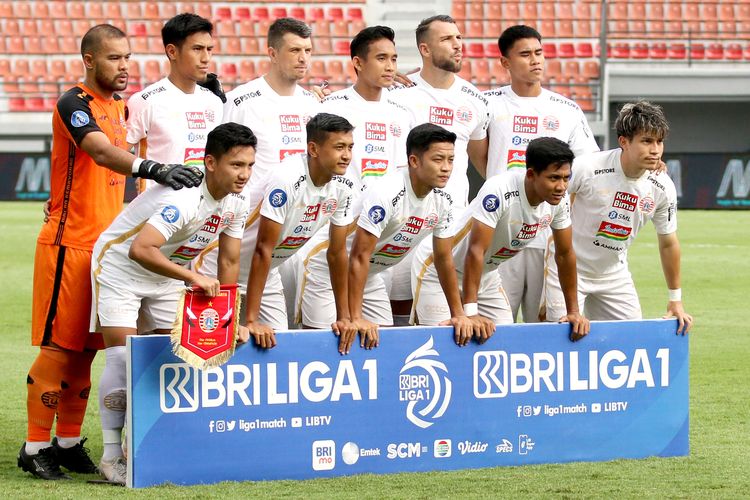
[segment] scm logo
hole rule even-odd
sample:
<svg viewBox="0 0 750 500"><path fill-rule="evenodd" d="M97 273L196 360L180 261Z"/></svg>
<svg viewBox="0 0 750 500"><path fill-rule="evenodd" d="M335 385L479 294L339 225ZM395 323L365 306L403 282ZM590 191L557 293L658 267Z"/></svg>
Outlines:
<svg viewBox="0 0 750 500"><path fill-rule="evenodd" d="M421 457L421 453L427 449L419 443L392 443L387 445L387 459L404 458L417 458Z"/></svg>

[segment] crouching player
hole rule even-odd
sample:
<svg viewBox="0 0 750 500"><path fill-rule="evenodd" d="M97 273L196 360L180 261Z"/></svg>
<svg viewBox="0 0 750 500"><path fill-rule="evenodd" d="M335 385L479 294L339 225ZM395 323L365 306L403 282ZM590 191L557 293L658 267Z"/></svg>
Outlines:
<svg viewBox="0 0 750 500"><path fill-rule="evenodd" d="M455 222L444 239L435 239L434 246L426 239L418 248L413 265L415 307L416 319L420 324L437 325L460 312L465 316L479 318L478 314L496 324L513 323L510 306L503 290L497 267L520 252L541 230L551 227L557 250L555 255L560 271L560 280L567 308L565 316L559 320L572 324L571 340L577 340L589 332L589 321L579 314L576 291L576 259L573 251L569 203L566 188L571 175L571 166L574 156L568 145L558 139L545 137L532 140L527 147L525 172L511 172L488 179L468 208ZM485 341L495 330L482 328L478 341ZM445 262L455 262L455 270L446 267ZM465 344L469 339L459 340L459 345Z"/></svg>
<svg viewBox="0 0 750 500"><path fill-rule="evenodd" d="M656 229L662 266L669 291L666 317L677 317L679 324L678 333L689 331L693 318L683 310L680 283L680 247L676 232L676 189L671 179L659 170L668 124L661 107L642 101L624 105L614 123L620 148L581 156L575 159L575 174L568 188L572 200L573 244L577 256L579 301L586 315L595 320L636 320L642 317L639 301L627 262L628 248L647 221L652 220ZM563 297L556 280L557 266L548 261L544 296L547 318L554 320L561 312Z"/></svg>
<svg viewBox="0 0 750 500"><path fill-rule="evenodd" d="M348 303L352 321L360 333L362 347L370 348L378 346L378 325L391 326L393 319L386 284L381 273L398 263L430 233L442 238L452 220L452 203L449 195L440 189L445 186L451 174L454 152L455 134L433 124L424 124L416 127L408 134L406 148L410 167L388 174L374 187L365 192L355 234L353 228L347 239L347 244L351 249L348 278ZM305 327L328 328L336 319L336 305L342 302L342 297L334 295L327 263L322 251L328 246L326 242L313 248L305 262L305 272L298 292L302 323ZM352 330L349 335L341 335L338 352L348 354L356 332Z"/></svg>
<svg viewBox="0 0 750 500"><path fill-rule="evenodd" d="M249 211L249 203L241 193L250 176L255 159L256 138L247 127L233 123L218 126L208 134L205 155L205 179L199 187L177 191L159 186L147 190L132 202L101 235L95 245L92 260L92 278L96 294L95 299L98 329L104 335L106 362L99 384L100 414L103 432L104 448L99 468L104 477L111 482L125 484L126 467L121 446L121 436L125 418L126 392L126 336L137 334L137 325L141 325L144 331L169 332L175 318L180 291L186 284L199 287L212 297L218 293L220 284L233 284L238 282L240 246L245 221ZM188 270L186 266L206 245L219 238L219 264L218 279ZM246 330L241 333L242 341L248 339Z"/></svg>

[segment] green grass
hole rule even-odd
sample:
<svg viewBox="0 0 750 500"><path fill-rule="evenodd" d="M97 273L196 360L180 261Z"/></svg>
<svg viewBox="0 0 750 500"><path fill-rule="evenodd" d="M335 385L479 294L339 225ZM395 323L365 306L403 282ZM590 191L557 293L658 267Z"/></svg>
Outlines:
<svg viewBox="0 0 750 500"><path fill-rule="evenodd" d="M135 491L120 488L85 484L83 476L72 482L50 483L36 480L16 467L16 455L25 435L25 376L37 350L29 345L30 307L34 244L41 221L41 205L34 203L0 203L0 273L4 287L0 288L0 357L3 367L0 388L0 494L7 498L78 498L131 496L141 498L278 497L398 497L421 498L448 497L566 497L737 498L750 496L750 338L745 317L750 269L746 259L750 245L750 212L680 211L680 234L683 251L683 284L685 308L697 319L691 338L690 403L691 407L690 456L670 459L621 460L603 463L577 463L384 476L365 475L333 479L301 481L230 483L197 487L168 486ZM630 254L631 268L638 288L645 317L662 316L666 303L666 289L660 268L655 235L649 225ZM84 427L94 458L101 454L95 389ZM97 380L103 364L102 356L95 361L93 380ZM248 455L248 466L261 458Z"/></svg>

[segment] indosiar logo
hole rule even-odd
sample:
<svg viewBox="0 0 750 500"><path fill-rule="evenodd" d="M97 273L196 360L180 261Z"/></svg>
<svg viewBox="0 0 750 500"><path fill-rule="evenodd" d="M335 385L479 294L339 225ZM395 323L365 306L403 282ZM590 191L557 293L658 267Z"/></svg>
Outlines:
<svg viewBox="0 0 750 500"><path fill-rule="evenodd" d="M632 389L637 386L649 388L669 386L669 348L659 348L655 353L643 348L639 348L630 353L615 349L606 352L592 351L587 353L571 352L560 352L508 353L504 351L482 351L475 353L473 360L473 390L475 398L501 398L511 394L548 392L597 390L601 387L611 389ZM523 415L531 416L531 406Z"/></svg>
<svg viewBox="0 0 750 500"><path fill-rule="evenodd" d="M445 413L450 403L452 391L452 383L447 376L448 371L444 363L438 360L439 354L433 347L433 337L431 336L427 342L408 355L399 375L399 400L407 402L406 416L413 424L421 428L428 428Z"/></svg>

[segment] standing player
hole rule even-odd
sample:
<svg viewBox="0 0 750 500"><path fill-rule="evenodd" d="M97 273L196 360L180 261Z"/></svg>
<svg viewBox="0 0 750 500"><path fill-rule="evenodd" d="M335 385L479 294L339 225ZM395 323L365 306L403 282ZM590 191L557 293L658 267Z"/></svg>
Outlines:
<svg viewBox="0 0 750 500"><path fill-rule="evenodd" d="M348 303L352 321L362 335L362 347L376 347L378 342L378 325L391 326L392 314L383 273L397 264L430 233L439 238L444 236L452 220L451 202L442 190L451 175L455 134L433 124L422 124L411 130L407 138L408 169L390 174L380 186L365 192L355 234L351 232L346 243L351 249L348 280ZM328 264L319 252L307 258L305 278L300 293L302 323L307 327L327 328L335 321L337 304L343 299L334 295L330 282ZM341 337L339 352L348 355L353 339L353 335Z"/></svg>
<svg viewBox="0 0 750 500"><path fill-rule="evenodd" d="M67 91L59 100L53 114L53 132L51 162L51 194L49 218L40 232L35 252L32 316L32 344L41 347L27 378L28 435L18 455L18 466L38 477L50 480L71 478L60 470L60 465L74 472L95 472L96 468L89 457L80 435L90 388L90 368L97 349L101 348L101 337L88 332L91 301L90 274L91 252L96 239L122 209L125 175L131 174L165 183L177 189L200 184L201 172L178 165L166 165L139 159L127 152L124 103L115 92L126 89L128 77L129 44L125 34L112 25L96 25L85 34L81 42L81 51L86 73L84 81ZM50 432L57 416L56 438L50 443Z"/></svg>
<svg viewBox="0 0 750 500"><path fill-rule="evenodd" d="M259 208L268 178L281 167L285 158L305 152L307 145L305 127L306 122L320 110L316 96L298 84L307 74L312 52L311 29L303 22L289 17L275 20L268 30L268 53L272 64L268 73L236 88L227 94L227 102L224 109L224 122L235 122L248 126L258 138L258 146L253 174L244 194L250 199L253 210L247 222L242 248L241 275L246 276L249 271L259 218ZM196 270L207 275L216 275L217 250L211 245L195 263ZM246 292L243 279L240 284L242 293Z"/></svg>
<svg viewBox="0 0 750 500"><path fill-rule="evenodd" d="M657 232L660 258L669 293L666 317L676 317L679 322L678 332L687 332L692 324L692 317L684 311L681 298L680 275L680 247L676 232L676 188L667 174L657 172L664 149L664 140L668 132L668 124L661 108L648 102L642 101L624 105L614 123L620 148L577 157L574 164L575 174L568 188L572 200L573 244L577 255L579 300L586 315L595 320L636 320L642 317L638 297L627 263L627 250L647 220L652 220ZM553 320L559 315L562 302L561 293L554 277L558 274L553 262L549 262L545 291L546 317Z"/></svg>
<svg viewBox="0 0 750 500"><path fill-rule="evenodd" d="M452 199L455 209L464 208L468 202L469 184L467 173L469 157L473 158L478 147L482 147L486 132L488 115L486 98L470 83L457 76L462 64L462 50L463 38L451 16L437 15L423 20L416 29L416 40L422 60L422 69L420 73L412 76L413 86L393 91L390 95L409 110L413 126L423 123L431 123L441 126L457 135L453 172L445 189ZM391 297L393 301L394 315L408 321L408 315L411 309L411 286L409 280L410 261L405 259L400 266L392 271Z"/></svg>
<svg viewBox="0 0 750 500"><path fill-rule="evenodd" d="M180 291L186 284L199 287L210 297L218 293L220 284L236 284L238 280L240 244L245 220L249 211L249 203L241 192L249 178L255 155L256 138L247 127L231 123L221 125L208 134L205 159L206 177L199 187L181 191L172 191L162 187L151 188L135 199L100 236L94 248L92 266L96 289L96 318L106 346L106 363L100 380L99 397L104 446L103 454L99 467L103 476L110 482L124 485L126 478L126 465L121 444L121 434L125 421L126 399L126 337L137 334L139 319L149 332L169 333L178 307ZM220 251L218 279L198 274L185 267L205 246L218 239Z"/></svg>
<svg viewBox="0 0 750 500"><path fill-rule="evenodd" d="M545 136L557 138L567 143L575 155L594 152L599 150L583 113L576 103L541 86L545 62L540 35L535 29L524 25L516 25L505 30L498 39L502 66L510 72L511 85L487 91L483 94L488 98L490 119L483 157L475 164L481 172L486 169L487 178L515 169L525 170L525 152L528 144L533 138ZM499 270L515 321L520 307L523 314L523 322L539 322L539 309L544 279L543 273L544 251L552 232L547 230L540 233L525 249L520 255L500 266Z"/></svg>
<svg viewBox="0 0 750 500"><path fill-rule="evenodd" d="M169 76L132 95L128 101L127 142L136 146L139 156L164 163L180 163L203 168L203 158L207 134L222 121L223 104L220 98L207 89L195 84L206 80L213 49L212 26L210 21L191 13L182 13L166 22L162 29L162 39L170 65ZM141 192L148 183L143 182Z"/></svg>
<svg viewBox="0 0 750 500"><path fill-rule="evenodd" d="M352 133L353 127L345 118L320 112L307 123L307 155L294 155L283 162L278 172L269 180L262 204L259 208L260 222L253 241L248 242L253 251L247 286L246 323L257 344L263 348L273 348L276 344L273 329L288 329L288 323L279 266L296 252L318 231L330 223L327 257L334 293L341 297L346 297L346 277L348 262L346 247L347 228L353 222L352 203L354 192L353 182L343 176L349 166L353 144ZM332 326L335 333L348 335L351 328L348 303L344 300L337 304L336 323Z"/></svg>
<svg viewBox="0 0 750 500"><path fill-rule="evenodd" d="M426 240L420 245L413 263L416 317L420 324L435 325L453 316L462 315L473 317L479 313L496 324L512 323L511 313L497 268L501 263L521 252L540 230L551 227L556 245L555 258L561 271L560 277L567 313L561 320L572 324L571 338L575 341L588 333L588 320L579 314L576 291L576 258L573 250L569 203L566 191L574 156L567 144L555 138L539 138L531 141L527 150L527 167L524 173L513 173L488 179L468 208L456 221L449 232L450 236L443 239L436 239L433 247ZM486 335L494 332L483 331L480 341L486 340ZM445 263L455 261L455 271Z"/></svg>

